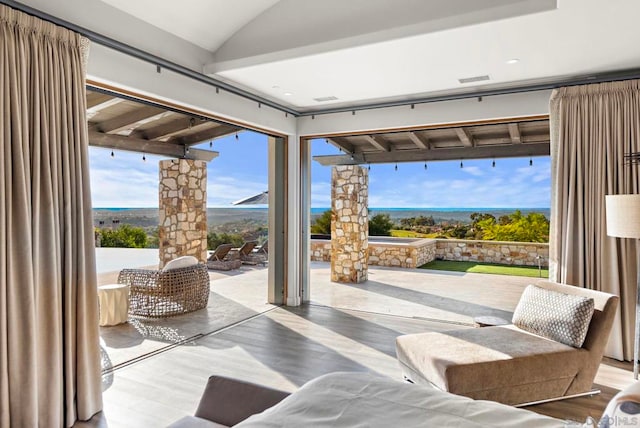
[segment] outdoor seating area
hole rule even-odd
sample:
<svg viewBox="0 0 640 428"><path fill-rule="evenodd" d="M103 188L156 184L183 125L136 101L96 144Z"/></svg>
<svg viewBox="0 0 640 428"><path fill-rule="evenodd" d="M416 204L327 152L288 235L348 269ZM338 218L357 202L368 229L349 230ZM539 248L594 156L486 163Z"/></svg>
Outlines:
<svg viewBox="0 0 640 428"><path fill-rule="evenodd" d="M129 314L136 316L159 318L168 317L195 311L206 307L209 299L209 278L206 265L198 263L194 257L183 257L170 262L161 270L135 269L123 269L118 276L118 283L128 285L130 289L129 300Z"/></svg>
<svg viewBox="0 0 640 428"><path fill-rule="evenodd" d="M248 241L238 248L234 248L232 244L221 244L212 252L207 261L207 265L208 269L225 271L237 269L243 264L250 265L263 265L267 262L268 256L268 241L266 241L259 247L257 241Z"/></svg>
<svg viewBox="0 0 640 428"><path fill-rule="evenodd" d="M241 265L241 261L237 259L232 259L228 258L229 253L233 248L233 244L221 244L210 254L207 260L207 265L208 269L227 271L239 268Z"/></svg>

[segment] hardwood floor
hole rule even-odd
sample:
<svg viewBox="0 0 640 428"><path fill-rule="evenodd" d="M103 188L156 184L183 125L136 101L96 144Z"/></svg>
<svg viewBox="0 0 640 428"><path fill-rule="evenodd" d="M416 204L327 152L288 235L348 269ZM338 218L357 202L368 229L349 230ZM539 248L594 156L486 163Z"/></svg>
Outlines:
<svg viewBox="0 0 640 428"><path fill-rule="evenodd" d="M82 427L129 427L134 426L157 427L164 426L186 415L193 414L208 376L215 374L229 376L289 391L293 391L307 381L325 373L340 371L365 371L399 379L400 373L395 356L394 338L401 334L429 331L441 331L467 327L456 324L437 322L351 310L341 310L319 305L306 305L298 308L277 308L255 316L248 320L114 371L111 385L104 393L105 411L91 422L76 425ZM631 381L630 365L605 360L596 381L603 392L600 396L579 398L530 407L534 411L563 419L584 420L589 415L598 418L610 398L618 389Z"/></svg>
<svg viewBox="0 0 640 428"><path fill-rule="evenodd" d="M129 325L101 329L105 358L110 358L114 369L105 373L104 411L88 423L78 423L77 427L162 427L193 413L209 376L219 374L293 392L306 381L326 373L340 371L365 371L396 379L401 375L395 356L395 338L400 334L470 328L476 315L490 315L510 318L522 291L533 279L493 275L452 273L414 269L369 268L369 281L357 286L330 282L328 263L311 263L312 303L301 307L276 307L265 303L267 269L244 269L228 274L212 273L210 305L207 310L159 321L130 321ZM582 421L589 415L597 419L612 396L633 381L631 364L605 359L594 382L603 394L528 407L533 411L563 419ZM101 283L114 281L112 277L104 275Z"/></svg>

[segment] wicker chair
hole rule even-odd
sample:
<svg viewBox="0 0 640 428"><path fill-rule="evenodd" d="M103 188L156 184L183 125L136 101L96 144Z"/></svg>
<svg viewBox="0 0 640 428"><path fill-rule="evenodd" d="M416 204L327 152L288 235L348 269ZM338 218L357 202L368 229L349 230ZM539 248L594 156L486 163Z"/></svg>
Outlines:
<svg viewBox="0 0 640 428"><path fill-rule="evenodd" d="M163 270L126 269L120 272L117 283L130 285L130 298L129 314L144 317L160 318L173 316L198 310L207 307L210 289L208 270L206 264L200 264L175 269Z"/></svg>

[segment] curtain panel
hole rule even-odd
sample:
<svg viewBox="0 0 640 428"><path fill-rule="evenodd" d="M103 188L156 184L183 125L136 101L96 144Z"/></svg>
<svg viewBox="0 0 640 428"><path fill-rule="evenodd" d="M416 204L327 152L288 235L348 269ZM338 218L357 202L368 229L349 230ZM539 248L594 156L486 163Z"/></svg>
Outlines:
<svg viewBox="0 0 640 428"><path fill-rule="evenodd" d="M624 153L640 152L640 80L627 81L562 88L553 91L550 102L552 185L550 248L550 279L619 295L621 304L605 354L617 359L632 360L637 277L636 244L633 240L608 237L606 231L605 194L639 193L638 175L639 165L624 165Z"/></svg>
<svg viewBox="0 0 640 428"><path fill-rule="evenodd" d="M97 296L94 245L88 169L88 137L86 117L85 74L88 40L74 33L0 4L0 190L2 194L0 201L0 427L71 426L78 419L88 419L102 408L101 398Z"/></svg>

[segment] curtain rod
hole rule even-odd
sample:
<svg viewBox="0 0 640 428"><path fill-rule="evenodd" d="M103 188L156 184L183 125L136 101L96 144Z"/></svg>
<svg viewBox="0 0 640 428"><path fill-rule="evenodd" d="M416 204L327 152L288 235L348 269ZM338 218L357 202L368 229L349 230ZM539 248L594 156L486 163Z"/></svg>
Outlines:
<svg viewBox="0 0 640 428"><path fill-rule="evenodd" d="M0 2L28 14L50 22L80 34L86 37L91 41L141 60L148 62L165 69L169 70L217 88L219 88L238 96L295 116L299 115L298 111L277 103L265 98L195 71L132 46L118 41L114 39L64 20L39 10L13 0L0 0Z"/></svg>
<svg viewBox="0 0 640 428"><path fill-rule="evenodd" d="M500 89L474 90L462 93L374 103L314 110L296 110L263 97L200 73L147 52L41 11L13 0L0 0L0 2L23 12L37 17L81 34L96 43L175 72L214 87L222 89L241 97L292 115L296 117L303 116L312 116L346 112L352 112L446 101L528 92L553 89L565 86L571 86L627 80L640 78L640 68L609 72L595 73L584 76L550 81L535 84L518 86Z"/></svg>

